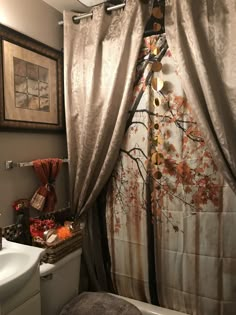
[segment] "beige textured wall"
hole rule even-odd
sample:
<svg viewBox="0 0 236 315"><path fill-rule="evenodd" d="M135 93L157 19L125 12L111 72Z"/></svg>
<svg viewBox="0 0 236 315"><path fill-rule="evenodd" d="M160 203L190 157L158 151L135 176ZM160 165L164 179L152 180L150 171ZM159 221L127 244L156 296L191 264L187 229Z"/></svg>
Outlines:
<svg viewBox="0 0 236 315"><path fill-rule="evenodd" d="M58 21L62 20L62 14L41 0L0 0L0 23L12 28L20 32L44 43L52 47L57 49L61 49L63 44L63 38L62 27L57 24Z"/></svg>
<svg viewBox="0 0 236 315"><path fill-rule="evenodd" d="M22 132L8 132L0 130L0 211L2 214L0 217L0 226L5 226L14 223L14 213L11 207L12 202L19 198L29 198L38 186L38 181L31 167L5 171L4 166L6 160L23 161L30 161L37 158L58 157L67 157L66 138L65 134L42 133ZM62 28L57 25L57 22L62 19L62 15L41 0L0 0L0 23L12 28L31 37L57 49L61 49L62 45ZM60 208L66 205L68 201L68 183L67 166L63 164L63 168L58 178L56 185L56 189L58 193L58 202L57 207Z"/></svg>

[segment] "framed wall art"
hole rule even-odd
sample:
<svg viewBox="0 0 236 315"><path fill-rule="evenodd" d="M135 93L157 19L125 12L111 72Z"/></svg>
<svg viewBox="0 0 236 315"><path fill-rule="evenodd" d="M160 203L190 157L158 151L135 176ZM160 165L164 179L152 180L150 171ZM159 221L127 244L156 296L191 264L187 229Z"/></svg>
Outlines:
<svg viewBox="0 0 236 315"><path fill-rule="evenodd" d="M62 53L39 42L29 37L19 33L5 26L0 24L0 128L3 129L15 128L37 130L43 130L60 131L64 130L63 90Z"/></svg>

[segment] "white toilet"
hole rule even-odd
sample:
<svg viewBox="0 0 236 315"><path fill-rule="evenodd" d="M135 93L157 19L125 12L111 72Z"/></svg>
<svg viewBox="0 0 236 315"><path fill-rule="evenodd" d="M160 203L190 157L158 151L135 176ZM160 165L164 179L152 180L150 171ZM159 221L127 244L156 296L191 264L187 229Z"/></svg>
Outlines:
<svg viewBox="0 0 236 315"><path fill-rule="evenodd" d="M82 250L78 249L63 258L56 263L52 264L43 263L40 267L40 282L41 304L41 315L58 315L65 304L66 304L74 297L78 294L79 283L80 267L81 256Z"/></svg>

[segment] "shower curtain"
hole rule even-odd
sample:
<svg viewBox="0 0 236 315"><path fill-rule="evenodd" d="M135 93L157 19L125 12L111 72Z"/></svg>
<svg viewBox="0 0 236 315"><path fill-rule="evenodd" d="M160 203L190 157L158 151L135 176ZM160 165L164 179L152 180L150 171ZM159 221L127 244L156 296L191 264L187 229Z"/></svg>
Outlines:
<svg viewBox="0 0 236 315"><path fill-rule="evenodd" d="M90 280L89 289L96 290L107 290L107 284L106 273L102 258L102 252L99 227L99 211L96 200L111 173L116 161L123 136L132 94L135 65L138 55L144 29L149 14L147 1L127 0L125 9L115 11L110 14L106 12L104 4L93 8L93 18L81 19L78 25L72 22L73 13L64 13L65 98L66 123L69 163L71 198L71 205L76 217L86 223L83 236L83 253Z"/></svg>
<svg viewBox="0 0 236 315"><path fill-rule="evenodd" d="M102 247L99 230L99 211L95 201L111 173L122 141L119 158L109 183L106 208L107 229L112 268L113 287L117 293L195 315L233 315L236 308L236 263L236 231L235 196L217 168L218 161L213 161L208 145L204 140L203 131L192 110L193 105L187 100L169 49L167 49L165 34L145 37L138 59L138 54L146 18L146 7L138 1L128 0L125 11L118 11L107 16L102 5L94 9L93 19L81 20L79 26L71 23L72 13L65 14L65 86L66 116L72 203L73 210L80 215L86 215L86 225L83 250L93 290L107 290L105 265L101 257ZM136 79L132 76L137 58ZM130 92L134 82L133 100L130 97ZM161 16L160 10L155 8L155 16ZM155 23L155 30L161 30L159 23Z"/></svg>
<svg viewBox="0 0 236 315"><path fill-rule="evenodd" d="M236 198L230 187L226 184L213 159L192 109L192 104L187 101L170 49L166 50L166 35L149 36L144 39L137 65L133 103L118 161L111 178L107 198L107 208L106 212L108 236L112 265L112 275L114 285L119 294L133 298L153 303L157 294L160 306L195 315L234 315L236 308L236 228Z"/></svg>

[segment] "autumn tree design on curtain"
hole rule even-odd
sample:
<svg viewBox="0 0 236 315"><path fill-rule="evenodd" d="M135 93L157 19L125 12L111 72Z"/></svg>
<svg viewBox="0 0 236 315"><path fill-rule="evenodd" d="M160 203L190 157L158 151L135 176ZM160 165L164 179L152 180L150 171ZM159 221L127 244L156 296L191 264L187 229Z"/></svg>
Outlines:
<svg viewBox="0 0 236 315"><path fill-rule="evenodd" d="M107 224L114 285L119 294L146 301L151 302L148 251L147 227L149 223L147 217L150 210L154 231L156 279L160 304L165 307L193 314L207 314L204 310L214 309L220 302L217 280L222 274L219 257L223 249L219 243L222 237L222 226L221 215L225 212L233 211L231 203L235 202L235 198L230 188L225 184L209 151L182 88L170 51L167 47L165 34L145 37L137 64L136 81L132 108L118 162L111 178L107 201ZM203 281L210 277L209 285Z"/></svg>

